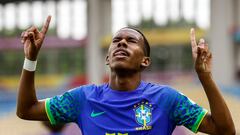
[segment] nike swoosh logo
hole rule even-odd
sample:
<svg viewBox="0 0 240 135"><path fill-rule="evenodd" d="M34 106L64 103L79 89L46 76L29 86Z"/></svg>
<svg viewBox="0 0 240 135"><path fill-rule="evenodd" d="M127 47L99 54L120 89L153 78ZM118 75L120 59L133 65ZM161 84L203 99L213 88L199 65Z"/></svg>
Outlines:
<svg viewBox="0 0 240 135"><path fill-rule="evenodd" d="M101 115L105 113L106 112L100 112L96 113L93 111L92 110L91 117L96 117Z"/></svg>

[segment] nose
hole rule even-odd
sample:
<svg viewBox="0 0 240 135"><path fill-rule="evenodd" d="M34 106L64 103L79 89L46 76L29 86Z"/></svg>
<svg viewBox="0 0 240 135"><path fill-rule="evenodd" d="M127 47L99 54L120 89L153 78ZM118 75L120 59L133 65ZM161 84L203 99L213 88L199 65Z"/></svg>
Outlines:
<svg viewBox="0 0 240 135"><path fill-rule="evenodd" d="M122 39L118 44L117 47L122 47L127 48L127 43L126 39Z"/></svg>

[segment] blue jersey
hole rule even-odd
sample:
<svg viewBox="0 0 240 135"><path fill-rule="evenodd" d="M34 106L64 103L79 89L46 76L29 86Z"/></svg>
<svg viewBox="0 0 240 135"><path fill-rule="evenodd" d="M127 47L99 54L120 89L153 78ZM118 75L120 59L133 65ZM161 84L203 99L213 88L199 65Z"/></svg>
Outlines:
<svg viewBox="0 0 240 135"><path fill-rule="evenodd" d="M72 122L76 122L81 130L83 135L155 135L159 134L164 135L171 135L176 125L183 125L194 132L197 132L199 126L207 112L207 111L193 102L182 94L167 86L148 83L142 81L136 90L126 92L114 90L110 88L109 84L104 84L99 86L93 85L86 85L70 90L62 95L47 99L45 103L46 111L49 119L52 124Z"/></svg>

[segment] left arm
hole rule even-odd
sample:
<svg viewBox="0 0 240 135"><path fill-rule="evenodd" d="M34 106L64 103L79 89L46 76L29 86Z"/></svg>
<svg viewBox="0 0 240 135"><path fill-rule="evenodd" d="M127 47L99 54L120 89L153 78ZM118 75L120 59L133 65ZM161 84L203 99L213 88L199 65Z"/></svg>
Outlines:
<svg viewBox="0 0 240 135"><path fill-rule="evenodd" d="M203 87L208 99L210 107L211 113L212 114L209 113L205 116L199 127L198 131L211 134L231 135L235 135L235 129L231 114L222 95L221 94L219 89L214 81L212 77L211 70L212 56L208 48L208 46L203 39L200 39L200 41L198 45L196 42L194 29L191 29L191 38L192 52L195 65L195 69L198 75L200 81Z"/></svg>

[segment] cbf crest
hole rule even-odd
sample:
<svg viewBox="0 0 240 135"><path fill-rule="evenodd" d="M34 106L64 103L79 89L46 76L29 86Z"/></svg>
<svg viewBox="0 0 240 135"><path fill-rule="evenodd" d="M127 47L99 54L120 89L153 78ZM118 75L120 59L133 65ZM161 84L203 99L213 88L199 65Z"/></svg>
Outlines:
<svg viewBox="0 0 240 135"><path fill-rule="evenodd" d="M153 127L149 126L149 124L152 120L152 105L148 103L150 102L146 101L143 101L135 105L134 106L135 117L136 121L141 127L137 127L136 130L149 130Z"/></svg>

